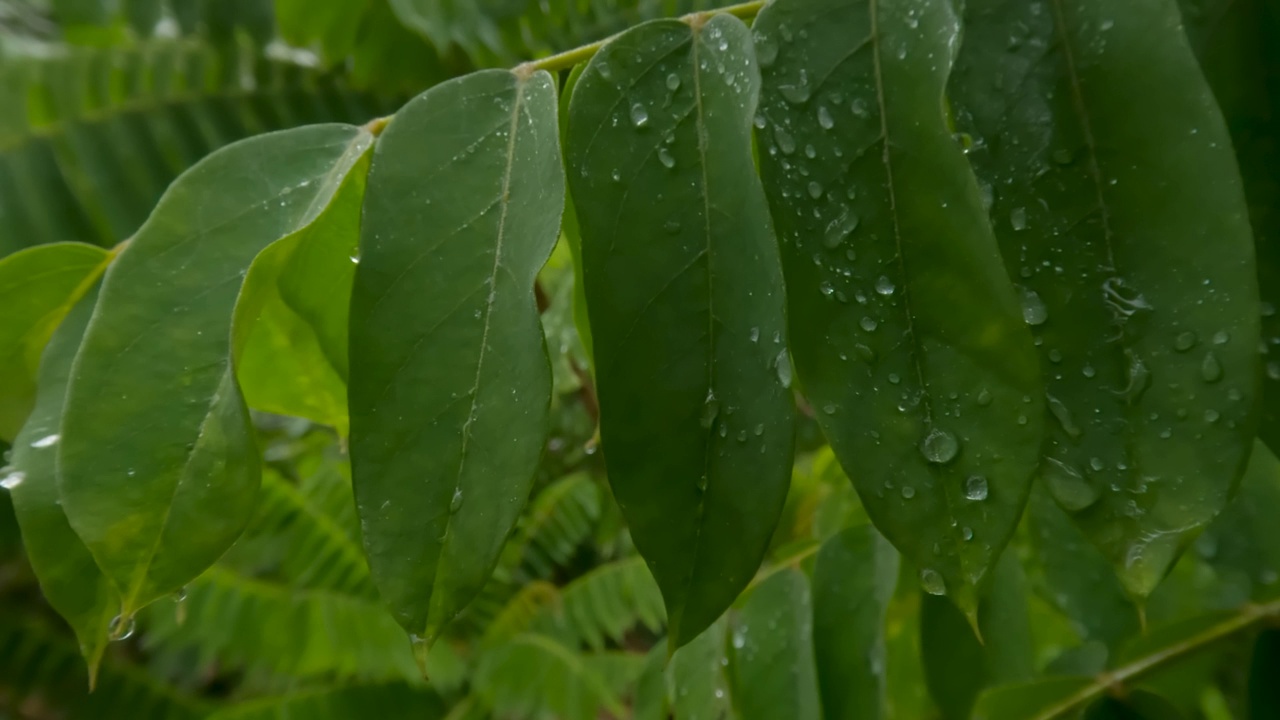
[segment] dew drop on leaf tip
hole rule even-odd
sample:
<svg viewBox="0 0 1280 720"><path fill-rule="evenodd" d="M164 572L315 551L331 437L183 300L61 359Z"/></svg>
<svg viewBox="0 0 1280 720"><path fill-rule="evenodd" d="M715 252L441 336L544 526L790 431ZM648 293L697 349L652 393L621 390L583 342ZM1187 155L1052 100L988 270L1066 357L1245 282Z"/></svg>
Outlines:
<svg viewBox="0 0 1280 720"><path fill-rule="evenodd" d="M134 617L125 617L118 615L110 621L108 628L108 640L111 642L119 642L127 639L132 636L136 628L136 621Z"/></svg>

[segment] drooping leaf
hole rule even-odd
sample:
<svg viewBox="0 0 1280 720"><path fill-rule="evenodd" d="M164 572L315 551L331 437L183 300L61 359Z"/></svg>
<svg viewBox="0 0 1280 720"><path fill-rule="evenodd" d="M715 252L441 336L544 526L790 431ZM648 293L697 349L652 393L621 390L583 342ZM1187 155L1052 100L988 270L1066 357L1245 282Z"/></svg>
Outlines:
<svg viewBox="0 0 1280 720"><path fill-rule="evenodd" d="M801 720L821 720L823 714L819 699L817 669L814 656L814 622L809 581L800 570L789 568L775 574L752 589L733 626L732 684L734 701L742 720L782 718Z"/></svg>
<svg viewBox="0 0 1280 720"><path fill-rule="evenodd" d="M1041 483L1033 489L1027 508L1027 521L1035 556L1033 562L1033 582L1038 583L1054 606L1067 616L1083 640L1096 640L1113 649L1121 642L1139 631L1139 615L1107 561L1056 503Z"/></svg>
<svg viewBox="0 0 1280 720"><path fill-rule="evenodd" d="M632 710L632 720L669 720L669 702L667 698L664 672L667 660L665 644L659 643L652 648L647 657L645 667L637 681L633 695Z"/></svg>
<svg viewBox="0 0 1280 720"><path fill-rule="evenodd" d="M1280 717L1280 688L1275 681L1280 675L1280 630L1272 629L1260 633L1254 645L1249 671L1248 692L1249 720L1265 720L1269 718Z"/></svg>
<svg viewBox="0 0 1280 720"><path fill-rule="evenodd" d="M662 589L670 623L668 640L675 649L707 629L749 582L762 557L785 499L793 447L793 414L785 337L782 276L761 186L754 175L749 130L759 83L747 29L736 18L720 15L708 20L650 22L623 33L596 54L579 80L571 100L567 146L568 173L582 235L582 257L601 410L601 437L611 485L635 542Z"/></svg>
<svg viewBox="0 0 1280 720"><path fill-rule="evenodd" d="M236 310L235 322L248 329L237 367L237 376L246 402L251 408L308 419L336 428L340 435L347 436L348 314L359 235L360 212L368 164L367 157L350 170L341 186L314 222L265 248L250 266Z"/></svg>
<svg viewBox="0 0 1280 720"><path fill-rule="evenodd" d="M227 549L250 518L259 481L259 452L234 372L247 328L231 321L243 278L255 256L266 246L315 222L373 142L368 132L351 126L321 125L255 137L212 154L172 184L151 217L107 271L98 305L72 370L59 445L59 487L69 521L121 595L123 618L196 577Z"/></svg>
<svg viewBox="0 0 1280 720"><path fill-rule="evenodd" d="M929 596L923 598L921 610L921 659L927 685L944 718L963 720L968 717L978 694L988 685L1015 683L1031 679L1034 674L1034 653L1026 597L1028 592L1020 563L1012 553L1006 552L997 564L988 593L979 608L978 620L981 642L974 634L965 618L949 603L940 598Z"/></svg>
<svg viewBox="0 0 1280 720"><path fill-rule="evenodd" d="M823 713L828 720L875 720L885 717L885 673L886 663L885 628L886 614L898 580L900 559L892 547L870 524L846 529L825 542L819 551L813 573L813 641Z"/></svg>
<svg viewBox="0 0 1280 720"><path fill-rule="evenodd" d="M690 642L682 646L671 655L666 668L666 686L671 715L676 720L727 720L733 716L730 695L730 683L726 671L728 659L727 650L729 623L727 618L721 617Z"/></svg>
<svg viewBox="0 0 1280 720"><path fill-rule="evenodd" d="M1015 529L1038 457L1042 416L1037 362L1011 286L1001 272L998 250L982 208L979 191L948 126L941 101L961 23L947 0L907 3L878 0L780 0L762 10L754 29L765 69L761 119L761 170L781 239L797 375L819 421L878 529L920 568L922 586L932 594L947 594L970 617L976 612L978 589Z"/></svg>
<svg viewBox="0 0 1280 720"><path fill-rule="evenodd" d="M0 439L12 440L23 425L35 401L38 369L46 343L67 314L97 282L115 254L94 246L78 243L55 243L19 252L0 260L0 378Z"/></svg>
<svg viewBox="0 0 1280 720"><path fill-rule="evenodd" d="M528 495L546 435L552 379L534 297L534 278L555 244L563 202L564 179L559 154L554 85L548 73L522 74L495 70L476 73L434 87L405 106L383 134L374 154L362 216L361 251L351 310L351 450L356 497L373 577L386 603L407 631L429 644L483 587Z"/></svg>
<svg viewBox="0 0 1280 720"><path fill-rule="evenodd" d="M12 470L3 484L8 488L29 563L39 581L44 598L72 626L89 669L90 685L94 683L101 658L107 643L108 627L120 605L115 591L97 567L91 554L70 526L60 504L55 467L59 428L68 377L98 295L95 283L69 313L48 344L40 364L38 396L32 414L15 439L11 460Z"/></svg>
<svg viewBox="0 0 1280 720"><path fill-rule="evenodd" d="M1174 0L1051 2L982 0L965 5L966 35L951 93L959 127L973 136L970 158L990 199L993 221L1009 274L1022 288L1024 316L1034 329L1046 371L1051 414L1042 478L1050 492L1112 564L1129 594L1143 598L1153 590L1189 539L1228 502L1250 451L1256 416L1259 330L1253 252L1245 203L1225 124L1182 33Z"/></svg>

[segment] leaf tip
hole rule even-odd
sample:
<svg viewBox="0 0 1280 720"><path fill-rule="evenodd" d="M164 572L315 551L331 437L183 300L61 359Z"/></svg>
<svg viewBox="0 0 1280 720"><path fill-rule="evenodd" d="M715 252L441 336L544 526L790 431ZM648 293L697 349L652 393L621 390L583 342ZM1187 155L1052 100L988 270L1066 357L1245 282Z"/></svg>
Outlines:
<svg viewBox="0 0 1280 720"><path fill-rule="evenodd" d="M420 636L416 634L410 634L409 638L411 645L412 652L415 662L424 681L429 681L428 666L428 660L432 644L431 638L424 636Z"/></svg>

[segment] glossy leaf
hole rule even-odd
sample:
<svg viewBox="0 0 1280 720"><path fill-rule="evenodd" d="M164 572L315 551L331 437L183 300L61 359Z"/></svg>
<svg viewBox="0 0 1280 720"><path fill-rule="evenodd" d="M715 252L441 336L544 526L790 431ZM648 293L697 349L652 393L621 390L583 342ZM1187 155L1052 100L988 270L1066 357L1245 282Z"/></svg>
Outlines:
<svg viewBox="0 0 1280 720"><path fill-rule="evenodd" d="M636 544L661 587L668 611L670 647L681 647L708 627L746 586L759 564L785 499L793 447L793 414L785 337L782 275L761 188L754 174L749 129L759 83L748 33L739 20L722 14L704 22L654 21L625 32L596 54L578 82L571 101L567 145L568 173L582 235L583 278L589 308L601 413L601 435L610 482Z"/></svg>
<svg viewBox="0 0 1280 720"><path fill-rule="evenodd" d="M16 438L10 460L12 468L3 484L8 490L22 534L24 549L46 600L72 627L89 668L90 684L94 683L101 658L107 643L108 627L119 608L118 594L97 567L91 554L72 529L60 505L55 467L59 430L67 383L73 361L98 296L96 280L55 332L40 362L38 399L30 417Z"/></svg>
<svg viewBox="0 0 1280 720"><path fill-rule="evenodd" d="M646 657L644 669L636 683L632 705L632 720L669 720L669 703L667 698L665 680L665 668L667 660L665 645L660 643L654 646Z"/></svg>
<svg viewBox="0 0 1280 720"><path fill-rule="evenodd" d="M821 720L823 714L819 699L817 669L814 656L814 614L808 578L799 570L789 567L773 575L751 590L733 625L733 655L731 659L734 703L742 720L789 718L797 720Z"/></svg>
<svg viewBox="0 0 1280 720"><path fill-rule="evenodd" d="M886 717L885 678L886 657L885 628L886 614L899 576L899 557L893 547L868 524L844 530L825 542L819 551L813 573L813 643L824 719L830 720L873 720Z"/></svg>
<svg viewBox="0 0 1280 720"><path fill-rule="evenodd" d="M998 252L973 177L950 133L941 103L952 48L959 39L960 21L947 0L910 3L875 0L780 0L763 9L754 28L765 71L760 125L761 167L782 246L797 375L835 452L848 472L877 528L920 568L922 586L932 594L947 594L968 616L976 612L978 589L1016 527L1038 456L1041 433L1040 386L1035 356L1010 283L1001 274Z"/></svg>
<svg viewBox="0 0 1280 720"><path fill-rule="evenodd" d="M963 616L949 603L940 598L924 596L921 608L921 656L927 685L944 718L963 720L968 717L978 694L988 685L1015 683L1030 680L1034 673L1033 645L1026 598L1028 591L1020 564L1012 553L1004 553L995 570L989 592L979 609L978 619L981 641L976 637Z"/></svg>
<svg viewBox="0 0 1280 720"><path fill-rule="evenodd" d="M180 587L208 567L233 542L250 517L259 480L259 452L234 371L244 327L232 327L233 312L243 278L255 256L269 244L314 222L373 142L369 133L351 126L321 125L252 138L209 156L172 185L152 215L107 271L100 299L71 373L59 446L59 485L67 518L121 595L123 617Z"/></svg>
<svg viewBox="0 0 1280 720"><path fill-rule="evenodd" d="M1010 276L1022 287L1024 316L1033 327L1045 366L1051 421L1043 474L1045 485L1115 568L1129 594L1143 598L1153 590L1189 539L1227 503L1247 460L1255 424L1258 368L1257 288L1246 208L1225 125L1179 26L1178 10L1172 0L1053 2L982 0L966 4L966 35L951 93L959 127L974 138L969 156L991 201L992 218Z"/></svg>
<svg viewBox="0 0 1280 720"><path fill-rule="evenodd" d="M374 154L363 211L360 254L351 309L351 449L356 497L373 578L402 627L429 644L483 587L529 493L546 435L551 375L534 296L535 276L555 245L563 202L563 173L559 153L554 85L548 73L526 75L494 70L472 74L435 87L404 106L382 136Z"/></svg>
<svg viewBox="0 0 1280 720"><path fill-rule="evenodd" d="M38 368L44 347L65 316L96 283L115 254L91 245L76 243L57 243L21 251L0 260L0 378L0 439L12 441L24 423L35 401Z"/></svg>
<svg viewBox="0 0 1280 720"><path fill-rule="evenodd" d="M722 616L697 637L671 654L666 669L666 685L671 714L674 720L725 720L732 715L729 680L726 671L728 660L727 648L729 622Z"/></svg>
<svg viewBox="0 0 1280 720"><path fill-rule="evenodd" d="M368 165L367 157L350 169L338 190L313 223L265 248L251 264L236 310L236 324L246 329L236 375L247 404L252 408L290 416L303 417L336 428L341 435L347 435L348 313L358 249L360 213Z"/></svg>

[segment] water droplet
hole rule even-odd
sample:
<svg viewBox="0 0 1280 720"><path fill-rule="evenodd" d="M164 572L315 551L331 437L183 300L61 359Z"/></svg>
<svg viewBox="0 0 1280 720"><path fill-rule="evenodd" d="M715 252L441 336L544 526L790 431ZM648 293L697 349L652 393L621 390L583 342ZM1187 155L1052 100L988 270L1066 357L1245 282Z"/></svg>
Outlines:
<svg viewBox="0 0 1280 720"><path fill-rule="evenodd" d="M916 493L914 488L910 486L903 486L901 489L901 494L904 499L912 499Z"/></svg>
<svg viewBox="0 0 1280 720"><path fill-rule="evenodd" d="M781 125L774 125L774 138L780 150L785 154L789 155L795 152L796 146L794 139Z"/></svg>
<svg viewBox="0 0 1280 720"><path fill-rule="evenodd" d="M752 343L758 343L760 335L760 331L758 327L752 327L749 332L749 338Z"/></svg>
<svg viewBox="0 0 1280 720"><path fill-rule="evenodd" d="M758 37L755 43L756 54L758 61L761 66L766 68L771 66L776 59L778 52L778 48L775 42L771 38L765 37Z"/></svg>
<svg viewBox="0 0 1280 720"><path fill-rule="evenodd" d="M1273 361L1266 363L1266 372L1268 377L1272 380L1280 381L1280 362Z"/></svg>
<svg viewBox="0 0 1280 720"><path fill-rule="evenodd" d="M620 169L615 168L611 173L611 177L614 182L621 182L621 174Z"/></svg>
<svg viewBox="0 0 1280 720"><path fill-rule="evenodd" d="M1219 381L1223 375L1223 369L1215 353L1208 351L1204 357L1201 366L1201 377L1205 382L1212 383Z"/></svg>
<svg viewBox="0 0 1280 720"><path fill-rule="evenodd" d="M1186 352L1193 348L1197 342L1197 335L1192 331L1184 331L1176 336L1174 343L1174 349L1178 352Z"/></svg>
<svg viewBox="0 0 1280 720"><path fill-rule="evenodd" d="M0 488L7 490L12 490L22 484L25 480L25 473L18 471L12 471L0 479Z"/></svg>
<svg viewBox="0 0 1280 720"><path fill-rule="evenodd" d="M1129 361L1128 374L1128 385L1122 393L1129 404L1136 405L1151 383L1151 376L1150 371L1142 360L1132 350L1125 350Z"/></svg>
<svg viewBox="0 0 1280 720"><path fill-rule="evenodd" d="M661 147L658 151L657 155L662 165L668 169L673 169L676 164L676 160L672 153L665 147Z"/></svg>
<svg viewBox="0 0 1280 720"><path fill-rule="evenodd" d="M819 124L823 129L829 130L834 127L834 120L830 112L826 106L819 106L817 112L817 116Z"/></svg>
<svg viewBox="0 0 1280 720"><path fill-rule="evenodd" d="M187 600L188 594L188 589L184 586L171 594L171 598L174 602L179 604L183 603Z"/></svg>
<svg viewBox="0 0 1280 720"><path fill-rule="evenodd" d="M1047 308L1041 297L1035 291L1028 288L1021 288L1022 302L1022 312L1024 320L1028 325L1035 326L1041 325L1047 321Z"/></svg>
<svg viewBox="0 0 1280 720"><path fill-rule="evenodd" d="M987 479L981 475L971 475L965 480L964 489L965 497L970 500L979 501L985 500L988 496L989 488Z"/></svg>
<svg viewBox="0 0 1280 720"><path fill-rule="evenodd" d="M710 429L714 423L720 408L720 404L713 391L709 389L704 402L703 410L700 421L701 426L705 429Z"/></svg>
<svg viewBox="0 0 1280 720"><path fill-rule="evenodd" d="M920 573L920 580L922 589L929 594L937 596L946 595L946 590L945 583L941 575L935 570L928 568L924 568Z"/></svg>
<svg viewBox="0 0 1280 720"><path fill-rule="evenodd" d="M820 282L819 288L822 295L828 297L832 295L834 291L832 284L828 281L824 280Z"/></svg>
<svg viewBox="0 0 1280 720"><path fill-rule="evenodd" d="M827 225L823 240L824 246L829 249L833 249L839 246L857 227L859 223L859 219L857 215L851 212L849 208L845 206L839 216Z"/></svg>
<svg viewBox="0 0 1280 720"><path fill-rule="evenodd" d="M1230 339L1230 335L1227 331L1223 330L1215 333L1212 339L1215 345L1224 345L1228 343Z"/></svg>
<svg viewBox="0 0 1280 720"><path fill-rule="evenodd" d="M1081 436L1081 431L1075 423L1072 415L1068 407L1061 400L1050 394L1046 393L1047 404L1052 414L1069 437L1073 439L1077 439Z"/></svg>
<svg viewBox="0 0 1280 720"><path fill-rule="evenodd" d="M681 84L681 78L675 73L670 73L666 79L666 85L669 90L674 91L678 90Z"/></svg>
<svg viewBox="0 0 1280 720"><path fill-rule="evenodd" d="M636 103L631 106L630 113L630 117L633 125L637 128L641 128L647 125L649 120L649 116L646 108L641 103Z"/></svg>
<svg viewBox="0 0 1280 720"><path fill-rule="evenodd" d="M790 388L792 380L792 371L789 356L785 348L779 352L776 361L776 370L779 381L783 388Z"/></svg>
<svg viewBox="0 0 1280 720"><path fill-rule="evenodd" d="M930 430L920 442L920 451L929 462L940 464L949 462L955 458L959 449L959 441L952 433L935 427Z"/></svg>
<svg viewBox="0 0 1280 720"><path fill-rule="evenodd" d="M1220 413L1213 409L1206 409L1203 414L1205 421L1212 423L1216 423L1220 418Z"/></svg>
<svg viewBox="0 0 1280 720"><path fill-rule="evenodd" d="M1047 458L1043 469L1043 478L1050 493L1061 507L1071 512L1076 512L1087 508L1098 500L1099 492L1073 467L1054 458Z"/></svg>
<svg viewBox="0 0 1280 720"><path fill-rule="evenodd" d="M354 264L360 264L360 257L359 253L357 253L349 256L349 261Z"/></svg>
<svg viewBox="0 0 1280 720"><path fill-rule="evenodd" d="M876 352L866 345L865 344L857 343L854 347L855 354L861 359L867 362L873 362L876 358Z"/></svg>
<svg viewBox="0 0 1280 720"><path fill-rule="evenodd" d="M1099 457L1093 457L1090 461L1090 466L1094 472L1098 472L1102 471L1105 467L1104 461Z"/></svg>
<svg viewBox="0 0 1280 720"><path fill-rule="evenodd" d="M60 440L60 435L55 433L55 434L46 435L30 443L30 447L41 449L50 447L56 444Z"/></svg>
<svg viewBox="0 0 1280 720"><path fill-rule="evenodd" d="M755 436L759 437L763 435L765 428L764 424L760 423L755 426L754 431Z"/></svg>
<svg viewBox="0 0 1280 720"><path fill-rule="evenodd" d="M877 293L885 296L892 295L895 291L896 288L893 282L885 275L880 275L875 284L875 289Z"/></svg>
<svg viewBox="0 0 1280 720"><path fill-rule="evenodd" d="M450 504L450 512L457 512L463 504L463 495L460 487L455 489L455 491L452 496Z"/></svg>
<svg viewBox="0 0 1280 720"><path fill-rule="evenodd" d="M782 95L787 102L794 104L803 104L809 100L811 93L811 89L806 79L802 75L801 82L795 84L782 86L779 89Z"/></svg>
<svg viewBox="0 0 1280 720"><path fill-rule="evenodd" d="M1103 282L1104 298L1119 320L1126 320L1140 311L1150 311L1152 307L1141 293L1131 287L1121 277L1111 277Z"/></svg>
<svg viewBox="0 0 1280 720"><path fill-rule="evenodd" d="M877 321L868 316L863 316L859 322L860 327L867 332L872 332L876 330L878 326Z"/></svg>
<svg viewBox="0 0 1280 720"><path fill-rule="evenodd" d="M809 182L807 187L808 193L812 199L818 199L822 196L823 190L822 185L816 181Z"/></svg>
<svg viewBox="0 0 1280 720"><path fill-rule="evenodd" d="M851 111L856 117L863 118L869 117L869 106L867 101L861 98L855 98L851 104Z"/></svg>
<svg viewBox="0 0 1280 720"><path fill-rule="evenodd" d="M990 405L993 399L992 395L988 389L984 388L978 392L976 399L977 404L984 407Z"/></svg>
<svg viewBox="0 0 1280 720"><path fill-rule="evenodd" d="M680 222L675 219L670 219L664 223L664 230L671 235L675 235L679 233L682 227Z"/></svg>
<svg viewBox="0 0 1280 720"><path fill-rule="evenodd" d="M1011 210L1009 218L1011 227L1016 231L1022 231L1026 229L1027 225L1026 209L1023 207L1018 207Z"/></svg>
<svg viewBox="0 0 1280 720"><path fill-rule="evenodd" d="M970 527L966 526L962 528L962 536L965 541L971 541L974 535L973 531Z"/></svg>
<svg viewBox="0 0 1280 720"><path fill-rule="evenodd" d="M126 618L118 615L110 621L108 628L108 642L117 642L125 640L132 636L136 628L136 622L133 616Z"/></svg>
<svg viewBox="0 0 1280 720"><path fill-rule="evenodd" d="M611 72L611 68L607 62L602 60L595 63L595 67L600 76L606 80L611 80L612 76Z"/></svg>

